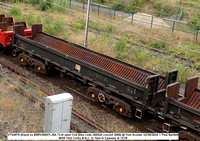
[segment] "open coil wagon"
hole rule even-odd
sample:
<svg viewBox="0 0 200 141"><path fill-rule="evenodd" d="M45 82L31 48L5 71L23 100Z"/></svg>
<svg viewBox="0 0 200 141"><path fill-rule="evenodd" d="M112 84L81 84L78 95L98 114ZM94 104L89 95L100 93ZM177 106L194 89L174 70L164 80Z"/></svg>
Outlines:
<svg viewBox="0 0 200 141"><path fill-rule="evenodd" d="M24 22L15 22L14 17L6 17L6 15L4 14L0 14L0 47L1 47L5 48L3 49L8 51L10 48L12 43L13 31L13 26L18 25L22 25L24 28L24 34L25 38L26 36L30 36L31 34L31 29L28 29L28 25L27 22L23 21Z"/></svg>
<svg viewBox="0 0 200 141"><path fill-rule="evenodd" d="M163 114L165 117L165 122L163 126L164 131L170 131L170 128L182 128L182 130L179 135L184 135L183 139L184 138L192 140L200 139L200 90L198 89L197 89L199 77L192 77L187 80L185 91L184 95L179 94L180 83L178 82L171 84L167 87L166 97L164 109Z"/></svg>
<svg viewBox="0 0 200 141"><path fill-rule="evenodd" d="M86 95L94 99L99 102L112 106L114 110L126 116L130 117L135 116L138 118L142 118L142 114L144 111L148 111L151 113L156 115L162 106L165 98L165 93L167 85L172 83L176 81L177 77L177 70L172 71L167 73L166 77L161 76L154 73L126 63L118 60L99 53L93 51L83 47L72 43L47 34L42 31L42 27L41 23L36 25L32 25L32 33L30 37L24 38L24 28L21 26L15 26L15 33L13 36L13 49L17 54L19 60L22 64L31 66L42 73L46 74L51 67L58 68L61 72L71 74L80 80L84 83L89 85Z"/></svg>

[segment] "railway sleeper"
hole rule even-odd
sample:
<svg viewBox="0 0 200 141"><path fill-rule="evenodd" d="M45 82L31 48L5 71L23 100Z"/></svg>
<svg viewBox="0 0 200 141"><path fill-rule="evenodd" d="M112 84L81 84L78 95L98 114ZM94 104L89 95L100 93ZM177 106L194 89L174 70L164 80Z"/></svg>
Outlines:
<svg viewBox="0 0 200 141"><path fill-rule="evenodd" d="M43 74L47 74L45 64L43 62L31 57L30 56L23 53L21 53L20 55L19 53L18 59L22 65L26 65L32 67L37 71Z"/></svg>
<svg viewBox="0 0 200 141"><path fill-rule="evenodd" d="M89 87L87 91L86 95L91 98L98 102L103 103L107 105L111 105L113 109L114 110L123 115L127 117L131 117L133 116L132 113L132 106L128 103L125 101L118 98L114 96L108 95L110 94L104 93L106 92L98 88L94 87Z"/></svg>

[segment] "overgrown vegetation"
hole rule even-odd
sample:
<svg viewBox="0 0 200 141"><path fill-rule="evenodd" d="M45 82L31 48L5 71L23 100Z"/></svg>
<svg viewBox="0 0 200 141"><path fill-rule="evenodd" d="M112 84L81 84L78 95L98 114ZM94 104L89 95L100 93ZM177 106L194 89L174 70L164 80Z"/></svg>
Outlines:
<svg viewBox="0 0 200 141"><path fill-rule="evenodd" d="M127 42L126 39L122 39L118 41L117 40L115 47L116 54L115 58L118 59L122 60L126 60L126 58L128 54Z"/></svg>
<svg viewBox="0 0 200 141"><path fill-rule="evenodd" d="M193 25L197 27L199 27L199 31L200 29L200 11L197 11L192 17L190 21L189 20L189 24Z"/></svg>
<svg viewBox="0 0 200 141"><path fill-rule="evenodd" d="M159 49L164 48L166 47L166 43L157 41L158 40L154 40L154 41L148 44L147 46L150 47Z"/></svg>
<svg viewBox="0 0 200 141"><path fill-rule="evenodd" d="M98 31L100 34L89 33L89 43L88 47L93 50L116 58L124 61L144 68L150 70L154 70L159 73L164 74L168 71L177 68L177 63L170 61L169 62L170 58L157 55L152 55L152 53L146 49L142 47L132 48L128 47L127 41L132 42L136 42L138 41L150 47L165 50L174 54L188 58L192 60L196 60L195 66L199 67L199 61L197 61L200 55L193 53L189 52L177 47L172 47L162 42L152 40L147 38L143 36L138 36L138 34L134 34L131 32L119 30L118 28L113 28L113 25L105 24L92 20L91 19L89 29L92 30ZM30 11L26 5L26 13L31 13L32 17L28 15L19 16L15 16L15 19L22 19L27 20L28 18L28 23L43 23L43 31L48 32L48 33L71 41L75 43L82 44L84 40L85 18L77 14L73 13L60 13L51 9L47 10L43 12L37 11L39 6L35 7L36 11L33 15L32 7ZM152 30L151 33L152 36L156 35L157 37L161 38L160 36L164 37L164 40L174 41L178 41L178 38L176 34L171 35L167 33L161 34L160 30ZM179 45L196 51L200 51L199 45L192 44L188 41L183 44L183 40L179 40ZM198 75L198 72L188 69L190 71L181 71L185 73L180 73L180 81L185 82L183 75L188 76ZM130 27L130 24L123 23L128 28L138 28L137 25ZM121 40L117 41L113 38L116 36L121 38ZM148 33L149 31L143 28L139 27L139 30L144 30ZM120 21L115 20L116 24ZM99 17L102 18L100 13ZM179 65L180 69L182 64ZM106 18L104 14L104 18Z"/></svg>

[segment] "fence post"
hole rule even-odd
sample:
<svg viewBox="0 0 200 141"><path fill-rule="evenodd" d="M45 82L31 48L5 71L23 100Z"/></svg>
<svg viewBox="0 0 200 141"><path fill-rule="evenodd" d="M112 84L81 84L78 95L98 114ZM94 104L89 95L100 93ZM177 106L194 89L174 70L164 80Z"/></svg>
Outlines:
<svg viewBox="0 0 200 141"><path fill-rule="evenodd" d="M133 24L133 17L134 13L132 12L131 24L132 22Z"/></svg>
<svg viewBox="0 0 200 141"><path fill-rule="evenodd" d="M99 15L100 6L99 4L98 7L98 13Z"/></svg>
<svg viewBox="0 0 200 141"><path fill-rule="evenodd" d="M196 34L196 42L198 38L199 29L200 29L198 25L197 27Z"/></svg>
<svg viewBox="0 0 200 141"><path fill-rule="evenodd" d="M172 32L173 33L174 32L175 22L176 21L173 21Z"/></svg>
<svg viewBox="0 0 200 141"><path fill-rule="evenodd" d="M84 8L85 2L83 0L83 11L84 13Z"/></svg>
<svg viewBox="0 0 200 141"><path fill-rule="evenodd" d="M116 10L116 9L114 9L114 18L115 20Z"/></svg>
<svg viewBox="0 0 200 141"><path fill-rule="evenodd" d="M153 17L152 15L151 25L151 29L152 29L153 23Z"/></svg>
<svg viewBox="0 0 200 141"><path fill-rule="evenodd" d="M69 6L71 9L71 0L69 0Z"/></svg>

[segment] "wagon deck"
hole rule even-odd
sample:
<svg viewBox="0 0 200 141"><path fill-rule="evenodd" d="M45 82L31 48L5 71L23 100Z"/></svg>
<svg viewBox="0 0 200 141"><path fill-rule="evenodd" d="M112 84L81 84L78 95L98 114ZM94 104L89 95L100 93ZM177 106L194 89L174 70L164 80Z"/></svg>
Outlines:
<svg viewBox="0 0 200 141"><path fill-rule="evenodd" d="M131 81L139 85L144 86L145 86L145 81L148 76L154 75L156 75L150 72L146 71L145 71L141 69L134 66L132 66L122 62L109 57L105 56L104 55L95 53L89 50L84 48L80 48L79 46L75 46L62 41L58 40L51 36L49 36L44 33L40 32L31 40L33 40L49 47L53 49L63 53L77 59L95 66L105 70L114 74L120 77ZM163 89L165 84L165 83L164 79L160 79L159 85L159 89Z"/></svg>

